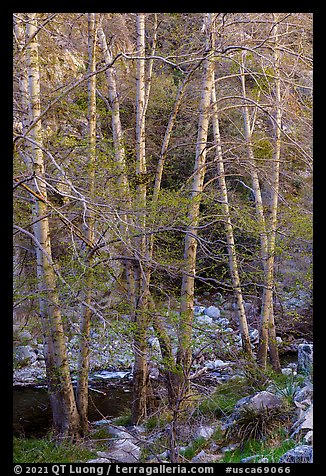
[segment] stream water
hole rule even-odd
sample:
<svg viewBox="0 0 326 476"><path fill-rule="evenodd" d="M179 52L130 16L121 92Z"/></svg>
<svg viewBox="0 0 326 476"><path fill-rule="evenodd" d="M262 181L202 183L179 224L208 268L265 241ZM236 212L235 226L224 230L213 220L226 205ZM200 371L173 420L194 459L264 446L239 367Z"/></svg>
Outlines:
<svg viewBox="0 0 326 476"><path fill-rule="evenodd" d="M129 372L110 372L105 370L96 372L90 377L89 386L89 421L96 421L105 418L109 419L122 415L126 409L130 409L132 396L132 386ZM52 418L50 404L46 387L38 385L39 386L14 386L13 393L13 431L15 436L36 437L42 437L51 429L52 423ZM282 367L290 362L295 362L297 358L296 354L291 355L282 356Z"/></svg>
<svg viewBox="0 0 326 476"><path fill-rule="evenodd" d="M51 429L52 421L51 410L47 390L44 386L31 386L27 387L15 386L13 390L13 432L15 436L34 437L43 437ZM121 415L126 409L130 408L132 395L131 381L126 376L127 372L111 372L103 371L95 374L91 380L89 386L89 420L94 421L106 418L110 419Z"/></svg>

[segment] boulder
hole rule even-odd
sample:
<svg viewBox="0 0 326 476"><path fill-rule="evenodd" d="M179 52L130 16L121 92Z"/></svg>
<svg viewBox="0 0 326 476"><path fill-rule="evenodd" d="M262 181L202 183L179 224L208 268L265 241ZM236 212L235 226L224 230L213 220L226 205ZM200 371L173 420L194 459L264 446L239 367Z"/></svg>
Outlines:
<svg viewBox="0 0 326 476"><path fill-rule="evenodd" d="M235 410L239 410L244 407L250 409L259 411L263 408L271 409L278 408L282 407L282 401L279 397L272 393L267 391L261 391L249 396L243 398L238 401L235 406Z"/></svg>
<svg viewBox="0 0 326 476"><path fill-rule="evenodd" d="M194 434L194 438L199 438L210 439L213 434L215 430L214 427L201 425L195 430Z"/></svg>
<svg viewBox="0 0 326 476"><path fill-rule="evenodd" d="M313 362L313 344L299 344L298 349L298 373L308 374L312 374Z"/></svg>
<svg viewBox="0 0 326 476"><path fill-rule="evenodd" d="M297 392L296 393L294 398L294 402L296 402L300 403L310 401L309 405L311 403L313 396L313 387L311 383L302 388Z"/></svg>
<svg viewBox="0 0 326 476"><path fill-rule="evenodd" d="M313 461L313 450L312 446L306 445L301 445L292 449L287 452L279 459L279 463L312 463Z"/></svg>
<svg viewBox="0 0 326 476"><path fill-rule="evenodd" d="M205 309L204 313L209 317L216 320L217 319L220 317L220 309L215 306L209 306L209 307Z"/></svg>
<svg viewBox="0 0 326 476"><path fill-rule="evenodd" d="M212 325L213 321L213 319L206 315L200 314L195 316L196 322L201 324Z"/></svg>
<svg viewBox="0 0 326 476"><path fill-rule="evenodd" d="M19 366L19 364L25 366L29 365L36 361L37 357L37 355L34 350L30 345L26 345L28 346L18 346L14 348L14 360Z"/></svg>
<svg viewBox="0 0 326 476"><path fill-rule="evenodd" d="M135 463L139 462L140 454L141 452L140 447L131 442L129 439L122 439L124 440L119 440L113 444L109 450L105 452L97 452L98 456L110 460L110 462L131 463Z"/></svg>
<svg viewBox="0 0 326 476"><path fill-rule="evenodd" d="M291 429L292 431L291 438L292 438L297 435L301 436L311 430L313 430L313 404L310 405L310 406L301 416L294 424Z"/></svg>
<svg viewBox="0 0 326 476"><path fill-rule="evenodd" d="M303 438L303 442L309 445L312 445L313 443L313 431L311 430L307 432Z"/></svg>
<svg viewBox="0 0 326 476"><path fill-rule="evenodd" d="M292 368L286 367L284 368L282 368L281 371L283 375L287 375L288 376L292 375L296 375L296 370L295 372Z"/></svg>

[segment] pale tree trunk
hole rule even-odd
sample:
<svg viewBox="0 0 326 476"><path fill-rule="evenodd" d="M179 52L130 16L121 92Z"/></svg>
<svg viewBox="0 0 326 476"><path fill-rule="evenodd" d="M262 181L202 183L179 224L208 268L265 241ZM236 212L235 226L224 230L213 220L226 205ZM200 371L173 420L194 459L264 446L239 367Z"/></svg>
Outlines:
<svg viewBox="0 0 326 476"><path fill-rule="evenodd" d="M191 197L191 202L188 209L188 225L186 231L184 250L184 266L181 291L181 313L178 334L179 343L177 357L177 364L179 375L179 382L178 386L179 396L178 400L180 405L189 390L189 376L192 359L192 336L194 293L195 274L196 266L197 238L197 229L199 221L199 210L204 181L208 129L210 113L210 104L213 76L213 71L214 63L211 57L213 49L212 14L207 12L205 19L207 37L206 44L207 57L203 63L204 69L203 75L202 92L200 104L198 130L195 161Z"/></svg>
<svg viewBox="0 0 326 476"><path fill-rule="evenodd" d="M118 169L118 182L122 192L122 197L124 197L128 204L130 201L129 187L125 167L125 150L123 137L123 133L120 116L120 111L119 94L117 88L115 76L116 76L115 67L106 68L106 75L108 86L109 97L112 116L111 122L116 165ZM109 65L113 59L112 54L107 44L105 35L102 26L100 25L97 32L104 58L106 65ZM123 219L127 219L125 215Z"/></svg>
<svg viewBox="0 0 326 476"><path fill-rule="evenodd" d="M80 320L80 335L78 365L77 394L77 405L80 416L83 433L87 435L88 429L88 385L89 363L89 356L90 350L89 345L92 311L90 307L92 300L93 281L91 268L90 268L92 257L86 258L87 262L86 280L85 285L86 290L85 303L87 304L83 309L83 314ZM92 75L88 81L88 125L89 147L88 165L87 166L89 181L88 183L90 199L94 199L95 181L96 143L96 75ZM96 42L96 13L88 13L88 74L94 73L96 69L96 58L95 54ZM94 226L95 224L93 214L89 210L87 228L85 234L90 243L94 243Z"/></svg>
<svg viewBox="0 0 326 476"><path fill-rule="evenodd" d="M55 272L53 267L47 205L43 200L35 200L33 211L33 228L34 236L42 248L36 247L38 288L40 296L40 311L42 319L44 338L44 350L47 374L48 387L53 416L53 422L55 430L60 436L78 437L80 432L80 421L75 400L68 362L64 331L62 321ZM30 123L35 122L41 114L40 97L40 79L37 35L33 36L37 30L37 14L27 14L26 41L29 41L26 50L29 97L29 113ZM30 172L35 174L35 188L42 197L47 198L43 152L36 144L42 145L42 134L41 121L38 121L30 132L30 136L33 141L31 151L33 166L29 161Z"/></svg>
<svg viewBox="0 0 326 476"><path fill-rule="evenodd" d="M252 135L254 124L251 124L249 110L246 101L245 68L245 64L246 52L242 52L242 60L240 68L240 77L242 88L242 94L244 99L245 99L243 108L244 132L249 159L249 164L253 190L254 191L255 207L259 228L260 242L261 256L264 273L264 288L262 300L262 315L267 311L267 307L264 306L265 300L266 270L268 255L268 244L264 211L261 191L252 141ZM264 349L268 350L268 328L263 324L263 320L261 316L260 324L259 343L260 352ZM259 357L257 362L261 363Z"/></svg>
<svg viewBox="0 0 326 476"><path fill-rule="evenodd" d="M255 206L259 229L261 256L264 273L264 289L263 293L259 337L259 342L257 356L258 363L261 367L266 368L267 360L267 355L269 343L269 318L274 323L273 306L273 293L268 288L268 281L270 280L268 264L269 256L269 248L267 227L259 179L252 141L252 134L254 126L254 120L251 124L249 110L246 101L243 107L244 131L249 159L250 171L255 200ZM240 68L240 76L242 87L243 98L246 99L245 70L245 60L246 54L244 51L242 55L242 60ZM277 348L273 345L273 352L278 354ZM276 336L274 340L276 344ZM277 370L277 366L273 367Z"/></svg>
<svg viewBox="0 0 326 476"><path fill-rule="evenodd" d="M140 236L136 241L135 253L137 254L138 262L135 266L135 279L137 303L134 315L135 327L133 345L135 359L133 373L133 392L132 415L132 421L135 425L147 417L148 368L147 370L147 347L146 338L148 315L147 316L148 293L148 286L147 277L142 265L147 256L147 242L145 233L146 219L146 197L147 193L146 178L145 132L146 96L145 65L145 19L145 13L137 13L137 56L138 54L137 65L136 86L137 90L136 101L136 162L137 196L135 200L135 204L137 208L136 231Z"/></svg>
<svg viewBox="0 0 326 476"><path fill-rule="evenodd" d="M159 315L155 311L155 304L151 301L152 306L151 313L154 329L159 341L162 357L164 369L164 377L168 393L169 405L172 410L177 399L177 387L175 383L177 378L176 371L176 365L172 350L171 341L164 324ZM171 137L173 128L184 96L186 86L192 77L197 67L188 73L184 80L178 89L176 97L165 132L162 144L158 163L156 169L156 173L151 206L152 222L155 226L155 222L160 191L164 166ZM153 260L154 246L154 234L151 234L149 240L149 262ZM151 271L149 267L149 273Z"/></svg>
<svg viewBox="0 0 326 476"><path fill-rule="evenodd" d="M118 201L124 203L124 208L131 209L131 200L129 183L126 171L125 148L123 132L120 115L120 107L119 94L116 82L116 71L114 67L110 67L106 69L106 76L108 85L109 101L111 112L111 121L113 141L115 157L115 164L117 168L119 189L118 193L116 194ZM123 251L126 255L127 259L123 263L126 275L129 303L134 310L136 306L135 284L134 275L134 267L133 262L130 258L132 257L130 234L131 219L126 212L121 215L121 221L119 225L119 229L124 242ZM107 44L106 38L101 23L98 28L98 37L106 65L109 65L113 59L112 54Z"/></svg>
<svg viewBox="0 0 326 476"><path fill-rule="evenodd" d="M219 122L216 98L216 89L213 77L212 96L212 119L214 139L216 146L216 152L217 166L222 202L222 208L224 216L227 243L229 259L229 264L233 290L236 298L238 311L238 318L242 341L242 348L247 358L253 359L253 355L250 340L248 326L246 317L243 297L240 282L233 230L233 228L230 213L227 188L226 184L224 164L220 133Z"/></svg>
<svg viewBox="0 0 326 476"><path fill-rule="evenodd" d="M273 367L277 372L281 371L279 356L277 347L275 323L274 319L273 306L274 270L276 233L278 218L278 207L279 185L280 170L281 150L281 131L282 115L281 92L280 69L279 41L278 28L278 23L275 19L275 14L273 14L274 26L274 56L275 82L275 142L272 169L271 191L270 216L268 243L268 257L266 271L267 275L266 292L265 300L267 308L270 305L268 316L269 350ZM261 356L263 363L266 359L265 354Z"/></svg>

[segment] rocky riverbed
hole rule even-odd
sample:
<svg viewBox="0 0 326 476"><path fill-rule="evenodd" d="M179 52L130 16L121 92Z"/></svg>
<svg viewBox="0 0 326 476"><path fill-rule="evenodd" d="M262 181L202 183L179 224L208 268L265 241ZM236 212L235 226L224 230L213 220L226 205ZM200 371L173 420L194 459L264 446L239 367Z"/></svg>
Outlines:
<svg viewBox="0 0 326 476"><path fill-rule="evenodd" d="M193 334L194 344L193 353L195 357L193 365L194 372L204 369L211 374L222 378L236 370L237 356L241 348L241 337L238 329L232 319L232 309L227 310L214 306L207 306L197 305L194 310L194 330ZM90 350L90 369L91 373L101 370L114 371L132 372L133 362L133 355L129 316L123 316L120 320L106 326L98 326L91 331ZM17 325L14 330L14 366L13 379L14 385L30 385L45 382L45 366L42 343L33 338L29 331L21 328ZM150 328L148 338L151 378L155 379L159 378L161 357L159 343L153 328ZM79 334L78 326L76 325L71 337L67 337L68 354L72 375L74 375L77 369ZM279 335L277 339L281 355L287 358L296 357L299 345L307 343L304 339L293 340L285 343ZM178 312L171 312L167 317L167 323L172 340L172 344L176 347L176 334L173 322L177 316ZM250 337L252 348L256 350L259 338L258 328L250 326Z"/></svg>

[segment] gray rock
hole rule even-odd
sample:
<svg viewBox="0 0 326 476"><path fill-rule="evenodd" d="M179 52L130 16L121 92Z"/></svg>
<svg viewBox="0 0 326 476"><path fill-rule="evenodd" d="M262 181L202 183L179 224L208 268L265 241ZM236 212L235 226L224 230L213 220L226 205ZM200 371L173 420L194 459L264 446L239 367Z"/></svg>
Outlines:
<svg viewBox="0 0 326 476"><path fill-rule="evenodd" d="M283 375L287 375L288 376L292 375L296 375L297 372L294 369L286 367L284 368L282 368L281 371Z"/></svg>
<svg viewBox="0 0 326 476"><path fill-rule="evenodd" d="M133 440L134 438L132 434L127 431L125 431L125 429L123 426L119 428L113 427L115 426L108 425L108 427L107 428L111 435L118 439L124 440L129 439Z"/></svg>
<svg viewBox="0 0 326 476"><path fill-rule="evenodd" d="M26 330L23 330L24 331L20 332L19 337L21 340L29 341L33 341L32 336L30 332Z"/></svg>
<svg viewBox="0 0 326 476"><path fill-rule="evenodd" d="M216 462L223 457L221 456L223 455L219 455L207 453L203 450L201 450L191 461L191 463L211 463Z"/></svg>
<svg viewBox="0 0 326 476"><path fill-rule="evenodd" d="M26 366L31 364L36 361L37 357L37 355L34 350L30 345L26 345L28 346L18 346L14 348L14 360L19 364L25 364Z"/></svg>
<svg viewBox="0 0 326 476"><path fill-rule="evenodd" d="M89 460L85 463L87 464L87 463L91 464L96 463L110 463L110 460L105 458L96 458L98 459Z"/></svg>
<svg viewBox="0 0 326 476"><path fill-rule="evenodd" d="M223 326L227 328L227 327L229 324L229 320L226 318L220 318L216 320L216 323L221 326ZM233 331L233 329L230 330ZM226 328L225 330L227 330Z"/></svg>
<svg viewBox="0 0 326 476"><path fill-rule="evenodd" d="M313 430L313 404L310 405L310 406L301 416L294 424L291 429L293 433L292 432L291 438L300 433L306 433L311 430Z"/></svg>
<svg viewBox="0 0 326 476"><path fill-rule="evenodd" d="M240 445L240 443L235 443L231 444L225 447L221 448L221 450L224 454L225 453L229 451L233 451L239 447Z"/></svg>
<svg viewBox="0 0 326 476"><path fill-rule="evenodd" d="M220 370L225 368L230 367L231 363L227 361L225 362L222 360L216 359L218 360L212 361L208 361L204 362L204 366L211 370Z"/></svg>
<svg viewBox="0 0 326 476"><path fill-rule="evenodd" d="M295 394L294 401L300 403L304 401L309 400L311 401L313 396L313 389L312 384L309 384L307 385L301 389Z"/></svg>
<svg viewBox="0 0 326 476"><path fill-rule="evenodd" d="M107 459L111 462L134 463L139 462L140 454L141 451L139 446L138 446L133 443L128 439L122 439L124 440L119 440L113 444L109 451L105 452L98 452L99 456Z"/></svg>
<svg viewBox="0 0 326 476"><path fill-rule="evenodd" d="M204 310L206 311L204 311L207 316L213 319L217 319L220 318L220 310L215 306L209 306L209 307Z"/></svg>
<svg viewBox="0 0 326 476"><path fill-rule="evenodd" d="M308 374L312 374L313 362L313 344L300 344L298 347L298 373Z"/></svg>
<svg viewBox="0 0 326 476"><path fill-rule="evenodd" d="M206 306L194 306L194 314L195 316L199 315L204 314L206 308L204 307Z"/></svg>
<svg viewBox="0 0 326 476"><path fill-rule="evenodd" d="M148 339L149 346L155 350L159 351L160 350L160 346L159 339L157 337L151 336Z"/></svg>
<svg viewBox="0 0 326 476"><path fill-rule="evenodd" d="M91 423L93 424L91 425L97 426L110 425L111 421L112 420L105 419L101 419L103 420L99 420Z"/></svg>
<svg viewBox="0 0 326 476"><path fill-rule="evenodd" d="M259 340L259 333L258 329L255 329L255 328L251 330L250 329L249 334L251 344L258 344Z"/></svg>
<svg viewBox="0 0 326 476"><path fill-rule="evenodd" d="M287 452L279 459L279 463L312 463L313 461L313 450L312 446L306 445L301 445L292 449Z"/></svg>
<svg viewBox="0 0 326 476"><path fill-rule="evenodd" d="M206 315L205 315L200 314L195 316L197 322L201 324L212 325L213 321L214 320L210 317Z"/></svg>
<svg viewBox="0 0 326 476"><path fill-rule="evenodd" d="M309 445L312 445L313 443L313 432L311 429L310 432L309 430L303 438L303 441Z"/></svg>
<svg viewBox="0 0 326 476"><path fill-rule="evenodd" d="M240 463L245 463L254 462L256 459L261 457L261 455L257 454L255 455L254 455L244 458L240 460ZM260 460L259 462L261 462Z"/></svg>
<svg viewBox="0 0 326 476"><path fill-rule="evenodd" d="M267 391L262 391L249 396L245 397L241 399L237 402L235 406L235 410L238 410L245 406L246 408L259 411L263 408L271 409L278 408L282 406L282 401L279 397L272 393Z"/></svg>
<svg viewBox="0 0 326 476"><path fill-rule="evenodd" d="M210 426L206 426L202 425L197 428L194 433L194 438L199 438L201 437L205 439L210 439L213 434L215 430L214 428Z"/></svg>
<svg viewBox="0 0 326 476"><path fill-rule="evenodd" d="M161 453L158 455L160 459L167 460L169 458L170 452L171 451L166 450L168 451L165 451Z"/></svg>

